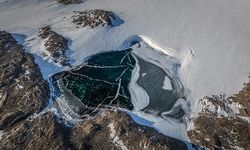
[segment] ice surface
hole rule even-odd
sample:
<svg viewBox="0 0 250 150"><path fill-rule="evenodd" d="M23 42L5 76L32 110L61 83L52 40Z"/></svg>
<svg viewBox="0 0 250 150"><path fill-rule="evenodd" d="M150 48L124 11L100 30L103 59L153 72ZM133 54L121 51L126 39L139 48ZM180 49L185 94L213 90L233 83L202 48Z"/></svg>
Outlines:
<svg viewBox="0 0 250 150"><path fill-rule="evenodd" d="M165 76L164 83L162 88L166 90L172 90L173 89L171 81L168 76Z"/></svg>

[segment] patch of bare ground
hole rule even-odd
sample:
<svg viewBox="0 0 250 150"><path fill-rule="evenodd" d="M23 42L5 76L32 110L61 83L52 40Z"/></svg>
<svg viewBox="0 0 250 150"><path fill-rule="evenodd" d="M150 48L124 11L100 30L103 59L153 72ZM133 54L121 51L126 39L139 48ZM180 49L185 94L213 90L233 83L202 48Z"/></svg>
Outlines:
<svg viewBox="0 0 250 150"><path fill-rule="evenodd" d="M83 2L83 0L57 0L57 2L65 5L74 4L78 4Z"/></svg>
<svg viewBox="0 0 250 150"><path fill-rule="evenodd" d="M35 62L32 54L24 52L23 47L17 43L17 42L12 36L12 35L4 31L0 31L0 130L8 127L28 117L30 114L38 112L45 106L48 101L50 92L48 83L43 79L42 75L38 66Z"/></svg>
<svg viewBox="0 0 250 150"><path fill-rule="evenodd" d="M68 48L68 41L66 38L52 30L50 26L45 26L40 29L39 34L38 36L42 39L45 40L44 46L46 50L49 53L43 52L42 52L44 56L46 56L50 55L55 63L59 63L64 66L70 65L68 63L68 61L66 55L66 51Z"/></svg>
<svg viewBox="0 0 250 150"><path fill-rule="evenodd" d="M5 131L5 133L0 142L0 149L28 149L32 150L37 149L65 149L67 146L64 141L64 127L62 124L58 123L56 119L58 119L50 112L49 112L42 115L41 115L34 119L24 121L10 129Z"/></svg>
<svg viewBox="0 0 250 150"><path fill-rule="evenodd" d="M78 11L74 11L75 14L72 16L73 22L73 23L77 25L77 27L84 27L88 26L92 28L92 29L97 27L100 26L104 27L109 26L114 26L118 25L122 23L122 20L116 16L113 12L99 9L92 9L94 10Z"/></svg>
<svg viewBox="0 0 250 150"><path fill-rule="evenodd" d="M185 144L179 140L168 137L161 134L151 128L139 125L134 122L131 117L124 112L116 111L110 111L110 110L98 114L94 117L83 122L79 123L77 127L73 129L70 138L72 144L73 142L77 149L81 149L85 147L92 149L132 149L136 150L143 149L155 149L159 150L176 149L183 149L181 150L187 149Z"/></svg>
<svg viewBox="0 0 250 150"><path fill-rule="evenodd" d="M250 126L249 119L248 120L245 118L249 118L250 103L250 83L247 83L243 89L239 93L227 98L220 96L204 97L201 101L202 105L200 106L203 107L201 112L198 117L193 120L194 129L188 131L188 135L192 142L199 145L203 146L209 149L215 149L236 150L242 148L246 150L250 149Z"/></svg>

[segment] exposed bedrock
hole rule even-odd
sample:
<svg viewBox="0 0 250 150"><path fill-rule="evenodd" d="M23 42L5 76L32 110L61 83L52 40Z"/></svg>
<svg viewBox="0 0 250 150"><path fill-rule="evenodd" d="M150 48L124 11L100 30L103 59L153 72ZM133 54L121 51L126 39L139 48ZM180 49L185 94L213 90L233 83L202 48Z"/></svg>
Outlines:
<svg viewBox="0 0 250 150"><path fill-rule="evenodd" d="M73 22L73 23L77 25L77 27L84 27L88 26L92 28L95 28L99 26L105 27L108 26L112 27L113 26L117 26L123 23L124 21L114 14L113 12L99 9L92 9L94 10L78 11L74 11L75 14L72 16Z"/></svg>
<svg viewBox="0 0 250 150"><path fill-rule="evenodd" d="M144 149L155 149L159 150L172 149L174 150L179 149L183 149L183 150L187 149L186 145L182 142L178 140L165 136L150 128L136 124L132 119L126 112L116 111L105 111L88 120L79 123L79 125L72 129L72 131L70 135L70 139L71 143L74 143L76 149L82 149L86 148L93 149L131 149L135 150Z"/></svg>
<svg viewBox="0 0 250 150"><path fill-rule="evenodd" d="M42 75L38 66L34 61L34 57L29 53L25 53L22 46L18 44L16 40L8 33L4 31L0 31L0 130L4 128L8 127L23 119L28 117L32 113L38 112L44 107L48 100L50 92L48 83L43 79Z"/></svg>
<svg viewBox="0 0 250 150"><path fill-rule="evenodd" d="M210 149L214 149L215 147L227 150L236 150L241 148L246 150L250 148L250 124L247 118L249 119L250 101L250 83L248 83L243 90L236 94L228 98L221 96L206 97L202 99L200 103L200 107L202 108L201 112L198 117L194 118L193 123L194 128L192 130L188 131L188 135L192 142L200 145Z"/></svg>
<svg viewBox="0 0 250 150"><path fill-rule="evenodd" d="M57 0L57 2L65 5L72 4L78 4L83 2L85 0Z"/></svg>
<svg viewBox="0 0 250 150"><path fill-rule="evenodd" d="M131 149L135 150L146 149L150 149L165 150L172 149L174 150L179 149L183 150L187 149L185 143L175 139L167 137L148 127L137 125L125 112L115 111L109 111L102 112L91 118L86 119L80 122L74 127L71 128L64 126L58 122L57 118L50 112L40 115L33 119L27 120L15 126L11 129L5 132L0 142L0 149L37 149L38 147L41 149L87 149L101 149L106 150L115 149Z"/></svg>
<svg viewBox="0 0 250 150"><path fill-rule="evenodd" d="M5 133L0 141L0 149L28 149L32 150L37 149L63 149L67 147L67 142L64 141L64 134L66 134L66 130L68 129L63 126L63 124L58 123L56 119L58 119L52 114L54 113L48 112L50 113L46 113L39 116L34 119L26 120L19 124L18 124L9 130L5 131Z"/></svg>
<svg viewBox="0 0 250 150"><path fill-rule="evenodd" d="M210 149L215 149L215 147L227 150L236 150L240 148L242 148L246 150L249 149L250 145L250 140L249 142L250 136L250 126L248 122L238 117L231 118L227 118L225 117L221 118L214 116L210 116L206 114L203 114L196 118L194 122L194 130L188 131L188 135L192 142L200 145Z"/></svg>
<svg viewBox="0 0 250 150"><path fill-rule="evenodd" d="M56 63L58 63L64 66L69 65L68 62L68 60L66 56L66 51L68 48L68 43L69 43L67 39L61 35L52 30L50 26L45 26L40 29L39 34L38 36L42 39L44 40L44 44L45 50L43 51L41 51L43 56L48 56L52 57L53 61Z"/></svg>

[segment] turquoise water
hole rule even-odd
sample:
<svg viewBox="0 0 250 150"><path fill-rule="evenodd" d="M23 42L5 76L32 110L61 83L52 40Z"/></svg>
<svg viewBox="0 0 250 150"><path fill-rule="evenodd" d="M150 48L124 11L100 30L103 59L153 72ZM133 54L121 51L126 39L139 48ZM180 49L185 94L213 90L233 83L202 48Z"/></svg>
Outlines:
<svg viewBox="0 0 250 150"><path fill-rule="evenodd" d="M131 49L123 51L102 53L95 55L88 59L80 69L78 69L66 72L65 73L62 78L62 84L71 91L73 95L80 99L84 104L88 106L97 107L99 104L104 105L109 105L126 108L132 111L133 106L130 100L130 94L128 89L128 85L130 81L133 68L135 64L135 60L131 56Z"/></svg>

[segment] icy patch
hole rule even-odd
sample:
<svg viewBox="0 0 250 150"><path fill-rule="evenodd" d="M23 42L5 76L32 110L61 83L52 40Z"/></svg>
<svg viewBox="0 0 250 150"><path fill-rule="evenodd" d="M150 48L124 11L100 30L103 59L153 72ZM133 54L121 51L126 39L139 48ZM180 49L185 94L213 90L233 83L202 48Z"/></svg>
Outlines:
<svg viewBox="0 0 250 150"><path fill-rule="evenodd" d="M35 58L35 62L38 64L41 69L42 75L43 73L43 78L47 80L49 79L49 77L56 73L63 71L63 70L67 68L64 68L57 66L52 62L49 62L43 59L41 56L34 54Z"/></svg>
<svg viewBox="0 0 250 150"><path fill-rule="evenodd" d="M111 24L114 26L118 26L124 23L124 20L123 20L115 14L113 12L113 17L110 17L111 21Z"/></svg>
<svg viewBox="0 0 250 150"><path fill-rule="evenodd" d="M154 49L162 52L165 53L165 54L170 56L173 57L175 56L175 53L173 49L168 48L160 46L159 45L158 43L154 41L150 38L144 35L139 35L140 38L147 43L150 47Z"/></svg>
<svg viewBox="0 0 250 150"><path fill-rule="evenodd" d="M141 112L133 112L129 113L130 115L136 123L154 128L155 129L161 133L165 135L179 139L188 141L188 139L186 133L187 126L186 126L185 122L181 122L178 120L173 118L167 117L164 118L140 111Z"/></svg>
<svg viewBox="0 0 250 150"><path fill-rule="evenodd" d="M146 91L135 82L138 80L139 76L139 68L138 61L135 56L134 58L136 61L135 67L133 71L132 70L132 75L131 80L129 84L129 90L131 94L131 101L134 107L134 111L138 111L146 107L149 103L149 97Z"/></svg>
<svg viewBox="0 0 250 150"><path fill-rule="evenodd" d="M143 77L147 75L147 73L142 73L142 75Z"/></svg>
<svg viewBox="0 0 250 150"><path fill-rule="evenodd" d="M168 48L163 48L155 42L149 38L145 36L134 36L129 39L123 44L123 48L132 47L133 51L132 52L137 55L141 57L142 59L162 68L169 76L165 76L165 77L162 89L172 90L175 89L175 92L180 93L180 97L184 96L184 89L181 83L178 75L179 71L180 63L182 62L177 55L172 49ZM183 116L182 121L166 116L158 116L140 111L136 109L129 113L132 118L139 124L149 126L154 128L165 135L179 139L188 141L187 134L186 136L187 124L188 120L187 116ZM133 71L131 83L130 87L132 101L135 106L137 102L138 103L144 103L144 106L149 104L144 102L144 101L146 92L140 96L135 97L141 87L135 83L139 77L139 72L140 68L137 63ZM183 98L179 98L174 105L172 109L168 112L165 112L161 115L165 115L171 112L176 108L179 107L185 112L189 112L189 107L186 102ZM147 76L147 73L142 75ZM175 82L171 82L171 78L173 81Z"/></svg>
<svg viewBox="0 0 250 150"><path fill-rule="evenodd" d="M110 129L110 136L112 139L112 141L117 147L122 149L123 150L128 150L128 149L124 144L122 140L121 141L117 135L116 137L116 132L114 127L114 123L113 122L108 125L108 126Z"/></svg>
<svg viewBox="0 0 250 150"><path fill-rule="evenodd" d="M24 45L23 44L25 43L25 39L28 37L26 35L15 33L13 33L12 36L14 37L18 44Z"/></svg>
<svg viewBox="0 0 250 150"><path fill-rule="evenodd" d="M178 107L182 108L183 111L186 112L188 111L188 106L186 100L182 99L184 98L179 98L174 105L172 109L172 110L165 112L162 113L162 116L166 115L171 114L171 113L174 109Z"/></svg>
<svg viewBox="0 0 250 150"><path fill-rule="evenodd" d="M66 120L70 122L75 123L80 119L80 116L73 111L71 107L73 106L69 106L69 105L66 101L64 97L65 96L61 96L57 98L56 101L58 103L61 113L61 117Z"/></svg>
<svg viewBox="0 0 250 150"><path fill-rule="evenodd" d="M168 76L166 76L165 75L164 84L162 88L166 90L172 90L173 89L171 81Z"/></svg>

